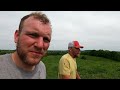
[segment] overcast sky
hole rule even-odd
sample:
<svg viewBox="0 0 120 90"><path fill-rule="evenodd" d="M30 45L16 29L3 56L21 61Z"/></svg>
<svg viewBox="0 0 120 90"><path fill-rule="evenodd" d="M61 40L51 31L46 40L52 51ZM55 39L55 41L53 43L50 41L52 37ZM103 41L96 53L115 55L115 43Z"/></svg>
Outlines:
<svg viewBox="0 0 120 90"><path fill-rule="evenodd" d="M120 51L120 11L43 11L49 18L51 21L53 33L52 34L52 40L50 45L49 50L67 50L68 43L73 40L77 40L81 43L80 44L84 46L84 49L82 50L98 50L100 49L114 51ZM14 38L14 33L17 28L18 30L18 27L20 20L23 16L32 12L33 11L0 11L0 49L7 49L14 50L15 48Z"/></svg>

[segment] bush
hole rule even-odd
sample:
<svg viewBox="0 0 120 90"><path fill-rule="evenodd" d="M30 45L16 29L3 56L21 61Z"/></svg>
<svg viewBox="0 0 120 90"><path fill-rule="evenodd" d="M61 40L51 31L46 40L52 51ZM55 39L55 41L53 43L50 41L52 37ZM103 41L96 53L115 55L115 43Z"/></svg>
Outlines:
<svg viewBox="0 0 120 90"><path fill-rule="evenodd" d="M80 60L81 59L85 60L88 59L84 56L81 56Z"/></svg>

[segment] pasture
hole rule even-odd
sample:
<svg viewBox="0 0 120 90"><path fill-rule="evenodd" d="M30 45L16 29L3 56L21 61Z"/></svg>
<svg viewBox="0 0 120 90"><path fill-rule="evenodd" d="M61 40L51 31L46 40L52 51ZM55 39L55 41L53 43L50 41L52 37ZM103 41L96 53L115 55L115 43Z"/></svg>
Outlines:
<svg viewBox="0 0 120 90"><path fill-rule="evenodd" d="M120 79L120 62L118 61L116 61L100 57L91 56L85 55L80 55L83 56L87 59L85 59L77 58L78 72L80 73L81 79ZM47 79L58 79L58 65L59 59L60 59L62 55L49 55L45 57L41 60L45 63L47 71Z"/></svg>

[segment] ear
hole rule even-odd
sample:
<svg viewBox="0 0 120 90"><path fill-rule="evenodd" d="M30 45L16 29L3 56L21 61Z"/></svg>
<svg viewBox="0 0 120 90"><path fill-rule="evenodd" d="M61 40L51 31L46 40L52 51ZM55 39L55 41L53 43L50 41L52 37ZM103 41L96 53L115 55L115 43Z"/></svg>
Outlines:
<svg viewBox="0 0 120 90"><path fill-rule="evenodd" d="M14 42L17 43L18 42L19 34L19 30L16 30L14 34Z"/></svg>

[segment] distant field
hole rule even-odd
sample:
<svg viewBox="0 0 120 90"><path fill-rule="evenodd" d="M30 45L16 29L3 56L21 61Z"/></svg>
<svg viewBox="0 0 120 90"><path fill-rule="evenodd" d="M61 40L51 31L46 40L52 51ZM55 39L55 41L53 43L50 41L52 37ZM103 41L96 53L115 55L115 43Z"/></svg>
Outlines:
<svg viewBox="0 0 120 90"><path fill-rule="evenodd" d="M90 56L84 55L86 58L86 60L78 58L77 59L78 70L80 74L82 79L120 79L120 62L111 60L109 59L107 59L99 57ZM49 55L51 56L47 56L43 58L43 62L45 63L47 71L47 79L57 79L58 71L58 65L59 59L60 59L62 55Z"/></svg>

